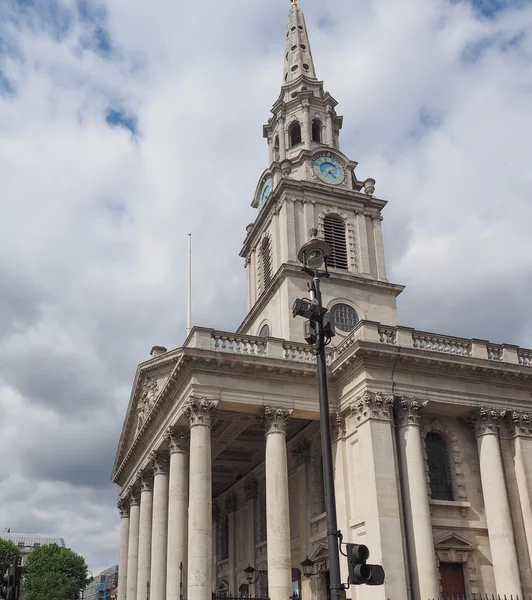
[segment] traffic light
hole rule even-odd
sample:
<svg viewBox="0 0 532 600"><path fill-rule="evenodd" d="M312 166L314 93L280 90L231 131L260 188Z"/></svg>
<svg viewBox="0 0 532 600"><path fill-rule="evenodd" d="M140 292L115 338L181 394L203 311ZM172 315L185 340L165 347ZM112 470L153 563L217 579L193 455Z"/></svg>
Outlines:
<svg viewBox="0 0 532 600"><path fill-rule="evenodd" d="M383 585L385 577L384 568L380 565L366 564L370 554L367 546L359 544L346 543L347 551L349 579L349 584L354 585Z"/></svg>

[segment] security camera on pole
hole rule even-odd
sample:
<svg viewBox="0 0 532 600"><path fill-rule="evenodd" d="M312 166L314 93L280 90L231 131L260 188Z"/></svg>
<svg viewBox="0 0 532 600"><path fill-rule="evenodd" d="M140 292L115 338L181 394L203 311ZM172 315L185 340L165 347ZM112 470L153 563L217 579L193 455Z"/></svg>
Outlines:
<svg viewBox="0 0 532 600"><path fill-rule="evenodd" d="M292 309L293 317L301 316L308 319L305 323L305 340L313 347L317 360L323 475L327 524L328 554L331 600L338 600L345 595L345 590L351 585L367 584L372 585L382 585L384 581L384 571L380 565L367 565L366 561L370 553L366 545L346 544L347 552L342 554L348 557L349 581L346 585L341 582L339 555L342 542L342 535L337 526L337 521L329 409L325 348L335 334L334 326L330 319L330 313L323 307L320 284L320 277L329 277L327 261L331 254L331 248L326 242L318 238L316 229L310 229L311 240L302 246L298 254L298 259L303 265L303 271L312 277L308 284L309 298L296 299ZM302 563L304 575L310 577L319 573L314 571L314 563L308 559ZM319 271L323 265L325 270Z"/></svg>

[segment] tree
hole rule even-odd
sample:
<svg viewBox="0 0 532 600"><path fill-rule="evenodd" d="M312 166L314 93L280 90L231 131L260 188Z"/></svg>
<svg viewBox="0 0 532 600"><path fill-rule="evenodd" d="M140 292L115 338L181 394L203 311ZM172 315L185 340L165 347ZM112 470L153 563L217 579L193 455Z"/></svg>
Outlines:
<svg viewBox="0 0 532 600"><path fill-rule="evenodd" d="M69 549L63 548L56 544L51 544L35 548L27 557L24 572L24 579L23 584L26 600L77 600L81 591L88 584L87 567L84 558Z"/></svg>
<svg viewBox="0 0 532 600"><path fill-rule="evenodd" d="M13 541L0 538L0 575L3 575L9 566L12 562L14 558L20 557L20 552L18 548Z"/></svg>

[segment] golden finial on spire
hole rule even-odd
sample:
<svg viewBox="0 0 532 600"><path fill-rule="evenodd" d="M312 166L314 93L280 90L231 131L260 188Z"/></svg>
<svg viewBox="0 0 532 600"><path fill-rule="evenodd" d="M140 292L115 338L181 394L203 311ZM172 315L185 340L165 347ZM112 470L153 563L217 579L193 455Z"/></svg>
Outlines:
<svg viewBox="0 0 532 600"><path fill-rule="evenodd" d="M291 0L292 5L293 7L297 6L297 0Z"/></svg>

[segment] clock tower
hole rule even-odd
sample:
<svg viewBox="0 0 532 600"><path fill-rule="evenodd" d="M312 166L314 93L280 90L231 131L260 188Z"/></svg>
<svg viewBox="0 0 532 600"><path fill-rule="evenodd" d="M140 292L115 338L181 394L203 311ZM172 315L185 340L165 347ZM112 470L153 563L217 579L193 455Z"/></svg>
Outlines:
<svg viewBox="0 0 532 600"><path fill-rule="evenodd" d="M247 315L238 332L303 342L302 322L292 318L291 309L295 298L308 296L307 287L308 276L302 272L297 256L299 248L309 240L309 229L317 229L319 237L327 241L333 250L329 263L330 278L322 285L323 304L330 310L337 333L336 343L349 333L360 319L371 320L393 325L397 323L396 298L404 287L387 282L381 224L381 212L387 202L375 196L375 181L370 178L359 180L355 174L357 164L340 151L339 134L344 119L336 113L337 101L323 88L323 82L317 79L304 17L297 0L293 0L287 21L283 79L280 95L271 110L272 114L262 131L269 148L269 166L260 177L252 204L257 210L257 218L248 227L241 255L245 260L247 275Z"/></svg>

